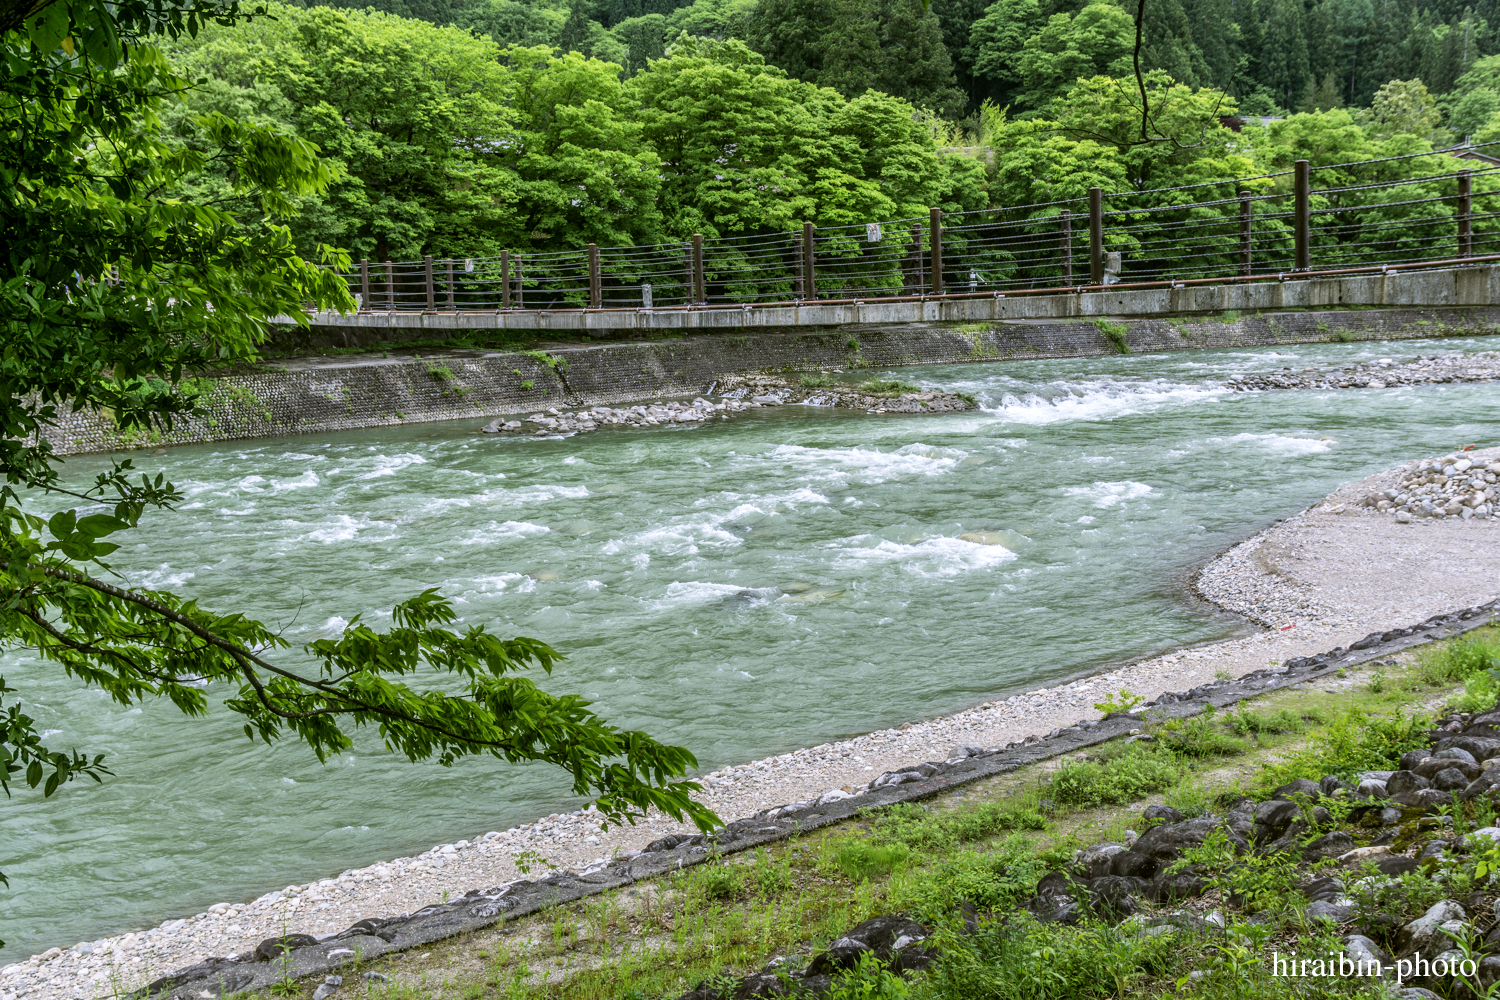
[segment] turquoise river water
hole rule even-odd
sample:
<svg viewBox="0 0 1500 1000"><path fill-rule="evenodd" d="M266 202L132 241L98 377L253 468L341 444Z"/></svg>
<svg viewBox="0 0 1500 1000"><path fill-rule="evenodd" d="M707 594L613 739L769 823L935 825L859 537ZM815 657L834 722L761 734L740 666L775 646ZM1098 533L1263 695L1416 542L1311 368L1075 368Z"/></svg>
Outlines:
<svg viewBox="0 0 1500 1000"><path fill-rule="evenodd" d="M977 394L984 410L960 415L874 416L793 405L698 428L600 432L568 439L512 439L473 433L483 420L185 448L137 464L167 474L189 497L179 513L155 517L113 561L134 581L190 593L208 607L243 610L281 626L294 642L327 635L356 612L376 620L397 601L434 585L458 601L465 620L547 640L569 655L548 686L587 694L608 719L693 748L706 770L950 711L1117 661L1226 635L1239 627L1184 599L1183 583L1194 564L1343 483L1409 458L1493 441L1500 405L1492 384L1361 391L1230 394L1219 385L1231 373L1500 348L1500 338L1378 345L1343 345L898 369L896 378ZM0 668L57 746L107 752L118 777L70 786L49 801L22 790L0 810L4 960L125 930L576 806L559 771L474 759L447 770L385 756L374 740L324 766L292 741L269 749L246 740L230 712L187 721L163 703L124 709L15 653ZM973 545L957 536L970 531L1010 531L1011 547ZM103 459L72 459L68 474L90 478Z"/></svg>

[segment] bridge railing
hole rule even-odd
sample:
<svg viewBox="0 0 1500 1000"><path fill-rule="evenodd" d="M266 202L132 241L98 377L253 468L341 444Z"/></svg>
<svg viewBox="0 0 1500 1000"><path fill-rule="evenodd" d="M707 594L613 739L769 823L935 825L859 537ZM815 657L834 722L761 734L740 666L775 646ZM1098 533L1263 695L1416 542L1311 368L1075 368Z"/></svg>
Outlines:
<svg viewBox="0 0 1500 1000"><path fill-rule="evenodd" d="M700 236L655 245L516 252L466 260L366 261L345 276L365 311L492 311L497 310L691 308L1072 289L1110 284L1285 276L1301 271L1408 265L1500 253L1500 151L1498 142L1343 163L1313 165L1304 160L1272 173L1171 187L1106 193L1095 187L1086 196L1043 203L872 222L706 239Z"/></svg>

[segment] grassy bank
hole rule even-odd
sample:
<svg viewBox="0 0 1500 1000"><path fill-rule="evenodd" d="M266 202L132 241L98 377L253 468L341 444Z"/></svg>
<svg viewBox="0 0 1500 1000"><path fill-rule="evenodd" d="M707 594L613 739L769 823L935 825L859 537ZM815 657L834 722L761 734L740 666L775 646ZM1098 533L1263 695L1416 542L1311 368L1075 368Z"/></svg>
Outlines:
<svg viewBox="0 0 1500 1000"><path fill-rule="evenodd" d="M1304 857L1300 849L1333 831L1344 831L1359 846L1384 835L1391 851L1414 851L1427 841L1495 823L1494 801L1486 795L1425 815L1407 810L1398 827L1377 828L1348 793L1300 806L1306 829L1293 849L1235 851L1221 833L1183 851L1175 868L1198 881L1198 893L1159 903L1141 902L1128 920L1095 907L1075 923L1043 922L1032 916L1039 881L1075 873L1079 849L1147 832L1143 806L1165 804L1187 818L1225 811L1296 779L1396 769L1402 753L1430 743L1429 722L1452 712L1492 709L1500 689L1500 630L1489 626L1466 637L1188 721L1143 725L1140 735L966 787L923 804L891 807L760 852L712 860L676 874L347 971L341 993L416 1000L439 997L580 1000L674 998L691 989L729 997L741 977L780 957L794 971L850 928L873 916L903 912L929 928L927 971L901 977L868 956L833 980L834 998L1077 998L1180 995L1206 998L1379 995L1371 981L1273 976L1270 956L1342 954L1342 936L1356 929L1375 935L1394 953L1396 927L1443 898L1491 909L1488 879L1475 878L1476 856L1449 850L1422 861L1419 870L1387 876L1368 865ZM1306 893L1321 875L1338 875L1355 911L1342 925L1308 917ZM310 993L318 983L285 983L277 990L286 997ZM1432 981L1440 995L1467 996L1462 985Z"/></svg>

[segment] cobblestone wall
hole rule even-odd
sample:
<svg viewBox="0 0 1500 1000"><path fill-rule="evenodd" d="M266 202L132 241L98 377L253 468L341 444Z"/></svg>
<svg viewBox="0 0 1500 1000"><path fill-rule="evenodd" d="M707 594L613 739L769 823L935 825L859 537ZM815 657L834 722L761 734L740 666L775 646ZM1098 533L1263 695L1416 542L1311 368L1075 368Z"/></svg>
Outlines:
<svg viewBox="0 0 1500 1000"><path fill-rule="evenodd" d="M1500 307L1410 310L1352 310L1108 323L1057 321L838 327L810 331L709 335L555 350L546 358L520 353L457 351L412 358L339 357L299 359L220 376L203 396L203 413L183 419L167 434L121 435L108 415L88 412L68 415L49 435L59 453L81 453L469 418L479 424L494 414L535 412L550 406L575 406L701 394L720 374L860 366L881 367L930 363L995 362L1106 355L1116 351L1111 339L1122 333L1132 351L1196 350L1344 340L1391 340L1487 333L1500 329Z"/></svg>

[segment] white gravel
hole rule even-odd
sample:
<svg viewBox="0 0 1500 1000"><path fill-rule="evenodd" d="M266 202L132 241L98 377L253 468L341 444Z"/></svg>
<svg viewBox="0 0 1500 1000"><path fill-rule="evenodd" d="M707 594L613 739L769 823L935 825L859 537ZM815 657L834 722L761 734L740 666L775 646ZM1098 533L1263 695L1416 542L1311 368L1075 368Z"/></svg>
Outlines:
<svg viewBox="0 0 1500 1000"><path fill-rule="evenodd" d="M945 718L914 720L900 727L731 767L706 775L702 800L727 821L784 803L812 799L836 789L857 793L881 773L922 761L944 760L962 743L996 747L1100 715L1091 704L1123 689L1148 698L1338 647L1378 630L1406 626L1436 614L1488 601L1500 593L1500 523L1492 518L1398 521L1391 516L1354 505L1400 477L1394 470L1342 488L1317 505L1237 545L1204 568L1196 583L1202 596L1263 626L1255 635L1170 653L1080 679L994 701ZM208 957L233 955L281 933L334 934L361 918L410 912L476 888L497 886L524 876L519 863L535 878L550 866L579 869L640 849L657 836L686 829L658 815L625 829L601 830L595 813L555 814L507 831L477 832L474 838L241 902L221 903L204 912L144 930L48 952L0 969L0 1000L111 996ZM1491 462L1500 449L1468 455Z"/></svg>

